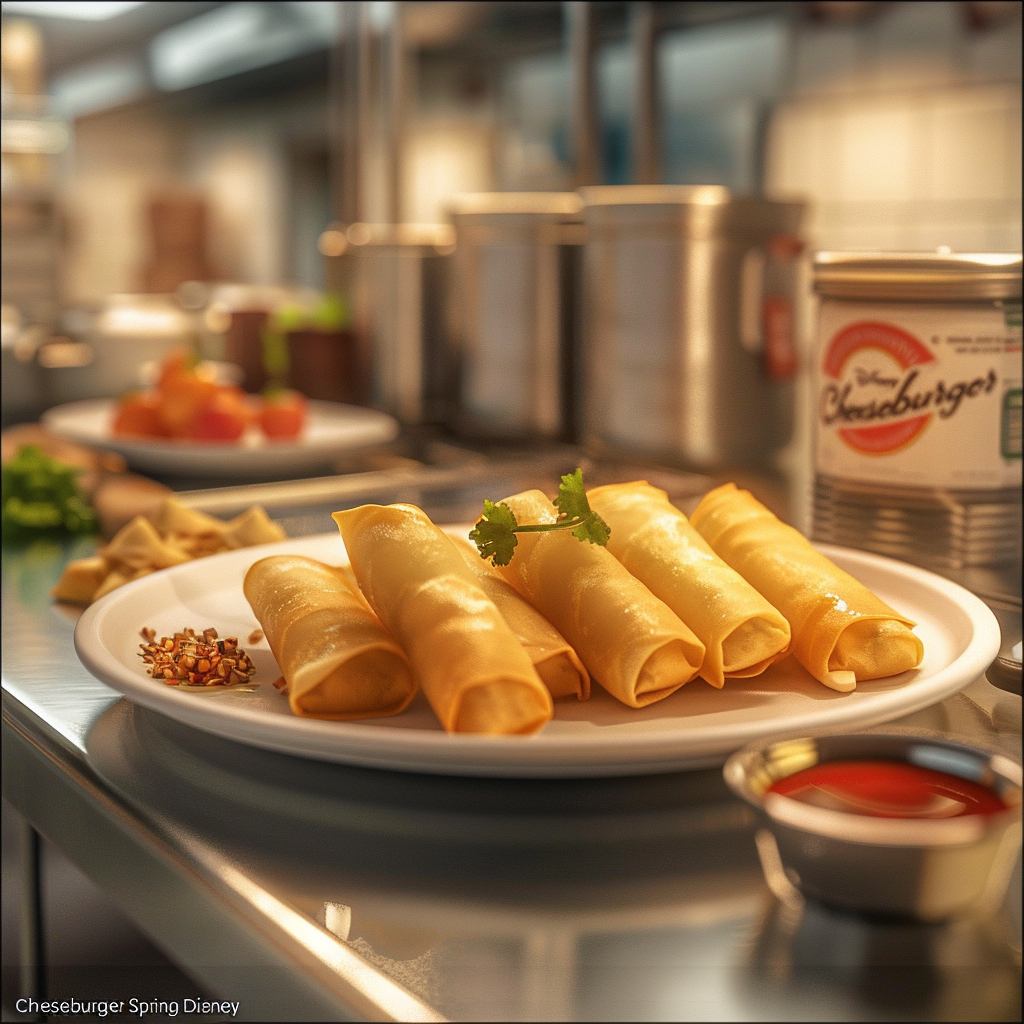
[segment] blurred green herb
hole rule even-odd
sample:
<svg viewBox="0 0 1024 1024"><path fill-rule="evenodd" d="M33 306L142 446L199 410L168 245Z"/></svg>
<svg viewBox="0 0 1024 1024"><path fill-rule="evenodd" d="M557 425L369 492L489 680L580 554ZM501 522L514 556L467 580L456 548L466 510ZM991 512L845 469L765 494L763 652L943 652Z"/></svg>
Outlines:
<svg viewBox="0 0 1024 1024"><path fill-rule="evenodd" d="M323 295L310 312L297 303L288 303L281 306L272 313L263 332L263 361L268 380L267 387L272 391L286 388L290 365L287 336L291 332L306 330L337 331L344 329L349 324L350 312L346 299L340 295Z"/></svg>
<svg viewBox="0 0 1024 1024"><path fill-rule="evenodd" d="M97 517L77 483L77 470L43 453L38 447L26 445L2 469L2 536L4 541L23 541L59 533L86 534L95 533L98 527Z"/></svg>
<svg viewBox="0 0 1024 1024"><path fill-rule="evenodd" d="M344 296L340 295L324 295L314 309L311 318L312 326L318 330L327 331L340 331L348 326L350 318L350 312L348 304Z"/></svg>

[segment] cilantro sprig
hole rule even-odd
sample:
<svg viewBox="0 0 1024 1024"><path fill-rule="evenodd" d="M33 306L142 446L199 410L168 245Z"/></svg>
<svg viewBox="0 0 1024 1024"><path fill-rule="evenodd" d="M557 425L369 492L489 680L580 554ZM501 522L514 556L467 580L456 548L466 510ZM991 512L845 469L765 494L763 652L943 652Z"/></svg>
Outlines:
<svg viewBox="0 0 1024 1024"><path fill-rule="evenodd" d="M560 512L554 523L536 524L519 524L512 510L504 502L494 503L485 499L483 513L469 536L476 545L483 559L490 559L495 566L508 565L518 544L517 533L570 530L578 540L606 546L610 535L610 529L603 519L589 507L581 469L562 476L557 496L553 502Z"/></svg>
<svg viewBox="0 0 1024 1024"><path fill-rule="evenodd" d="M2 469L2 537L4 541L25 541L38 537L63 533L80 534L94 533L98 528L97 516L81 489L77 479L79 470L48 455L36 446L24 445Z"/></svg>

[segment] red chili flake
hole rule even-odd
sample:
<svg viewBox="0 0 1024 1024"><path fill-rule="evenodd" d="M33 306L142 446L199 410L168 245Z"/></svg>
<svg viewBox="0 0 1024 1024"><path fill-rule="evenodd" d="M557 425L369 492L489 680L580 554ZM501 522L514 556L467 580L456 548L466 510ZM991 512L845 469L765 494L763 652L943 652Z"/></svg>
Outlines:
<svg viewBox="0 0 1024 1024"><path fill-rule="evenodd" d="M205 630L198 636L192 628L186 628L172 637L164 637L156 642L154 630L144 626L139 634L147 641L141 645L141 657L151 677L163 680L167 685L222 686L246 682L255 672L255 667L244 651L238 648L237 638L218 639L218 632L212 627Z"/></svg>

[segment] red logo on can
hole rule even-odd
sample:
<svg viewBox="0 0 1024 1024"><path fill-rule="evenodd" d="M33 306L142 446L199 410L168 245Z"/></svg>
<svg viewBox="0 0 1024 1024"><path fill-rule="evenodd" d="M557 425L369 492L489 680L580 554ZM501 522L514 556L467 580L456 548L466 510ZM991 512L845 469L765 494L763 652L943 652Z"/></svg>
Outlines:
<svg viewBox="0 0 1024 1024"><path fill-rule="evenodd" d="M865 350L881 351L892 359L902 371L934 361L935 357L922 342L904 330L884 322L863 321L849 325L834 336L826 352L822 366L825 374L837 381L841 380L843 371L851 357ZM934 413L927 413L869 426L844 426L837 430L839 437L851 448L864 454L884 454L904 447L913 441L925 428ZM867 418L887 418L901 414L897 403L885 401L864 406ZM832 385L828 390L843 404L850 397L855 386L849 382L841 391Z"/></svg>

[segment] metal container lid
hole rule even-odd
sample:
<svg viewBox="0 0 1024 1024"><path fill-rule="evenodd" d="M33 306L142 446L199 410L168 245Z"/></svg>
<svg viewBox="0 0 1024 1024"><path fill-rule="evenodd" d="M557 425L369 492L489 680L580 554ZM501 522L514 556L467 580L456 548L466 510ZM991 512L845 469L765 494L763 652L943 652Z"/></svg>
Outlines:
<svg viewBox="0 0 1024 1024"><path fill-rule="evenodd" d="M608 229L614 231L627 227L645 230L668 227L701 234L720 232L797 232L804 210L804 203L799 200L780 200L736 195L727 187L715 185L624 185L620 186L593 186L579 189L584 205L584 217L589 229Z"/></svg>
<svg viewBox="0 0 1024 1024"><path fill-rule="evenodd" d="M340 228L328 230L343 236L345 247L339 246L339 251L327 254L340 255L346 251L357 252L361 250L395 250L418 251L424 254L448 255L454 250L455 240L453 228L447 224L427 224L409 223L393 224L357 222L349 225L342 234ZM320 251L324 251L323 236Z"/></svg>
<svg viewBox="0 0 1024 1024"><path fill-rule="evenodd" d="M822 296L851 299L908 300L987 300L1020 298L1022 293L1022 258L1020 253L954 253L944 249L933 252L819 252L814 256L814 288Z"/></svg>
<svg viewBox="0 0 1024 1024"><path fill-rule="evenodd" d="M533 220L539 218L555 220L559 222L580 223L583 204L581 197L574 192L489 192L461 194L453 198L447 210L452 218L499 219L521 218Z"/></svg>
<svg viewBox="0 0 1024 1024"><path fill-rule="evenodd" d="M713 206L727 204L735 198L728 187L715 185L609 185L605 186L590 186L581 188L580 193L586 206L687 205Z"/></svg>

